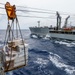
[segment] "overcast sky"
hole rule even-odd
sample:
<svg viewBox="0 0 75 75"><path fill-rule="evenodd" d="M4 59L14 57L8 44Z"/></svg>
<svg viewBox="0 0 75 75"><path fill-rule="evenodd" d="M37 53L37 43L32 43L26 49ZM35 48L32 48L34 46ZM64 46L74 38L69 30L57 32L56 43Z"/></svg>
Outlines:
<svg viewBox="0 0 75 75"><path fill-rule="evenodd" d="M0 3L4 3L4 4L8 1L9 2L13 5L14 4L18 6L22 6L36 8L44 9L58 11L64 12L71 13L75 14L75 0L0 0ZM57 21L54 19L55 20L47 19L33 18L29 18L19 17L19 22L22 29L28 29L28 27L33 26L37 26L37 21L40 20L41 22L41 26L51 26L49 25L53 24L53 22ZM7 18L6 17L8 16L1 16L0 14L0 25L1 25L0 29L5 29L7 24ZM24 13L22 12L19 14L23 15L21 14L26 15L31 15L36 16L34 15L38 16L38 14L32 13ZM46 17L50 16L52 15L47 14L49 15L41 14L43 15L39 14L39 16L48 16ZM3 10L0 10L1 13L4 13ZM1 6L3 7L2 4ZM55 26L55 23L54 24Z"/></svg>

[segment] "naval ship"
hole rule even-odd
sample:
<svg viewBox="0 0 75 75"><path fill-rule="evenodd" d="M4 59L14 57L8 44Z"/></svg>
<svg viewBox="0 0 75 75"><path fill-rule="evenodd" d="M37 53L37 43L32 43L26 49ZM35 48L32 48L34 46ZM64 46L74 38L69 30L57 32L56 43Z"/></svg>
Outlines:
<svg viewBox="0 0 75 75"><path fill-rule="evenodd" d="M57 26L53 28L50 28L49 32L49 36L50 38L61 39L71 40L75 40L75 27L72 26L70 27L67 26L68 20L70 17L69 15L65 20L64 26L61 28L61 17L59 13L57 12L56 11L57 19L57 25L56 23Z"/></svg>
<svg viewBox="0 0 75 75"><path fill-rule="evenodd" d="M45 37L46 37L46 36L49 32L49 27L46 26L42 27L40 25L40 21L38 21L38 26L33 27L29 27L29 28L31 32L30 36L33 37L33 35L37 36L38 38Z"/></svg>

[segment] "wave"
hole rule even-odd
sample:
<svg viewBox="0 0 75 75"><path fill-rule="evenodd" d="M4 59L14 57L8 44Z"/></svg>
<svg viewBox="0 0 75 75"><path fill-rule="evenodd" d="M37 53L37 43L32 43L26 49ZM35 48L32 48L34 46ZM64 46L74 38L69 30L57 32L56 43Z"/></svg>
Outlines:
<svg viewBox="0 0 75 75"><path fill-rule="evenodd" d="M13 72L11 71L7 73L5 74L7 75L13 75Z"/></svg>
<svg viewBox="0 0 75 75"><path fill-rule="evenodd" d="M4 45L2 44L0 44L0 47Z"/></svg>
<svg viewBox="0 0 75 75"><path fill-rule="evenodd" d="M40 55L42 54L43 56L48 55L49 55L49 52L47 50L43 50L34 48L35 49L29 49L29 51Z"/></svg>
<svg viewBox="0 0 75 75"><path fill-rule="evenodd" d="M43 37L43 39L48 40L50 40L49 37Z"/></svg>
<svg viewBox="0 0 75 75"><path fill-rule="evenodd" d="M75 67L71 66L66 64L61 57L56 54L54 54L51 52L50 51L49 59L55 66L65 71L67 72L65 73L68 73L70 75L75 75Z"/></svg>
<svg viewBox="0 0 75 75"><path fill-rule="evenodd" d="M39 38L35 35L34 35L30 38Z"/></svg>
<svg viewBox="0 0 75 75"><path fill-rule="evenodd" d="M65 45L68 47L75 47L75 42L71 42L63 41L55 41L55 43L57 43Z"/></svg>
<svg viewBox="0 0 75 75"><path fill-rule="evenodd" d="M41 58L37 58L37 60L33 62L40 65L40 67L43 67L47 65L49 61L50 60L48 60Z"/></svg>

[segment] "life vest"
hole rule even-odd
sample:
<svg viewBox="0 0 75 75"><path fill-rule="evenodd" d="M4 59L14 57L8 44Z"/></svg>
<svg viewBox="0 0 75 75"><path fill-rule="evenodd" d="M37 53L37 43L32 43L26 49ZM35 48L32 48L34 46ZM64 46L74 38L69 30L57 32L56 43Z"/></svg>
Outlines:
<svg viewBox="0 0 75 75"><path fill-rule="evenodd" d="M14 4L12 7L8 1L5 5L5 7L7 14L9 20L15 19L16 17L16 8Z"/></svg>

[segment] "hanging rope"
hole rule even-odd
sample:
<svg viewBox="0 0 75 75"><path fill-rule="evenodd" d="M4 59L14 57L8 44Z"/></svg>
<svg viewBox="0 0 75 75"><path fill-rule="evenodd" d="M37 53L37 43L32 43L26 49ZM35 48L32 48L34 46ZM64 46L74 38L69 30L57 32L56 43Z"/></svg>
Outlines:
<svg viewBox="0 0 75 75"><path fill-rule="evenodd" d="M20 27L17 17L16 19L17 25L18 25L21 36L23 45L24 47L24 52L25 64L26 66L26 53L25 46L23 38L22 33L20 29Z"/></svg>
<svg viewBox="0 0 75 75"><path fill-rule="evenodd" d="M8 31L10 32L8 33L10 34L11 31L12 34L12 39L11 40L13 40L13 36L14 37L12 29L11 29L14 24L14 20L13 19L11 25L9 25L10 27ZM11 54L9 62L7 66L7 71L9 69L12 57L12 46L10 50L11 52L10 56ZM8 36L9 40L10 39L10 35L9 35ZM8 40L7 39L7 41L8 41Z"/></svg>
<svg viewBox="0 0 75 75"><path fill-rule="evenodd" d="M6 12L8 17L8 26L6 31L5 40L5 44L4 45L8 43L8 41L13 42L14 38L15 38L14 33L14 20L16 20L16 35L17 33L16 37L18 38L18 33L17 35L18 32L18 28L19 30L19 31L22 41L22 43L24 47L24 54L25 66L26 64L26 53L25 46L23 38L22 33L20 29L19 21L18 21L15 10L15 6L13 5L12 7L8 1L5 5ZM6 66L6 70L8 71L10 67L11 63L12 55L13 45L11 45L10 50L10 56L8 57L10 57L9 61ZM10 21L11 19L11 23Z"/></svg>

